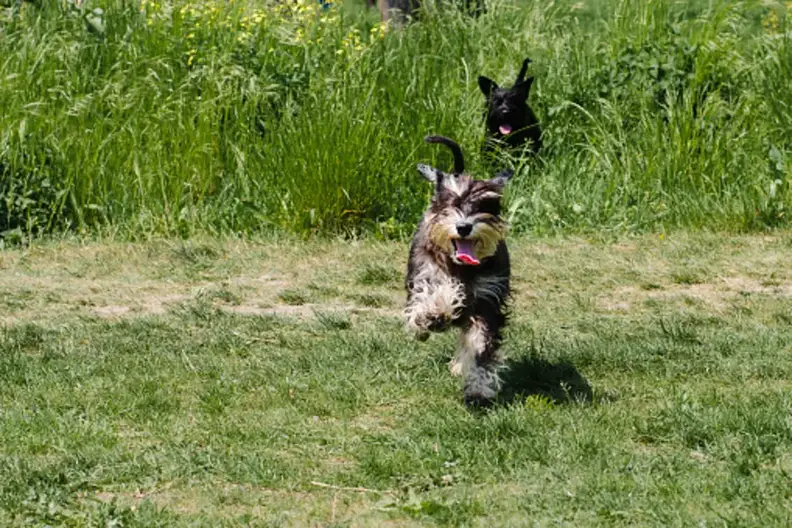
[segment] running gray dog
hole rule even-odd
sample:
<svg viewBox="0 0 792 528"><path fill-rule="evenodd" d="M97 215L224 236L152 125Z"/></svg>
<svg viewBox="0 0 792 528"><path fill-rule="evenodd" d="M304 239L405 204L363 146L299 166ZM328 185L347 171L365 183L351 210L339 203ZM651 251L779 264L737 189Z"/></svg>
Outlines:
<svg viewBox="0 0 792 528"><path fill-rule="evenodd" d="M452 150L455 162L453 173L447 173L426 165L418 165L418 170L435 188L431 204L424 214L411 243L406 280L407 300L405 311L406 325L420 339L426 339L430 332L444 331L452 325L461 328L459 351L451 363L451 372L464 378L464 402L470 406L488 406L500 390L499 372L502 362L499 352L502 339L501 331L507 320L507 305L510 289L510 261L505 239L507 224L501 216L501 201L504 188L513 173L505 170L489 180L476 180L464 172L464 160L460 147L453 140L440 136L429 136L425 141L446 145Z"/></svg>

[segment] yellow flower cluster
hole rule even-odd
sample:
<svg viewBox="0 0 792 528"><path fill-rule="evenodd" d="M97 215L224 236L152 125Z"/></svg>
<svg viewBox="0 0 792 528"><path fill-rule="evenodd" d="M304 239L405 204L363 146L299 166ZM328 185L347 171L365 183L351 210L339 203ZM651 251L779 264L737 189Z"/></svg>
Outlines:
<svg viewBox="0 0 792 528"><path fill-rule="evenodd" d="M178 10L178 14L182 21L185 33L185 40L189 43L190 47L185 53L187 60L187 65L192 66L196 61L203 31L212 31L220 27L227 29L231 29L231 23L229 17L225 15L224 8L226 3L210 2L201 3L188 3L181 6Z"/></svg>
<svg viewBox="0 0 792 528"><path fill-rule="evenodd" d="M284 39L289 43L297 45L323 44L326 40L327 35L340 23L340 16L335 9L324 10L318 0L297 0L293 2L285 2L278 4L275 8L275 13L281 16L281 24L291 38Z"/></svg>
<svg viewBox="0 0 792 528"><path fill-rule="evenodd" d="M360 31L356 28L352 28L347 33L342 40L341 46L336 52L337 55L348 55L364 51L365 47L362 40ZM387 22L377 24L372 27L369 33L369 41L372 42L376 40L384 39L388 28Z"/></svg>
<svg viewBox="0 0 792 528"><path fill-rule="evenodd" d="M140 12L146 16L146 22L148 26L152 26L155 20L154 19L157 14L161 12L162 8L162 4L159 3L152 0L141 0Z"/></svg>
<svg viewBox="0 0 792 528"><path fill-rule="evenodd" d="M269 41L292 46L328 46L339 55L348 55L360 53L366 49L366 42L373 42L384 38L388 28L386 24L376 24L367 36L362 34L358 28L352 28L345 32L342 28L342 18L339 10L322 4L317 0L291 0L260 4L255 8L243 4L235 5L233 0L141 0L140 10L149 26L156 24L181 29L189 49L185 53L187 64L192 65L200 61L207 51L207 43L220 38L229 38L241 45L249 45L260 40L258 36L264 31ZM218 29L226 30L218 33Z"/></svg>
<svg viewBox="0 0 792 528"><path fill-rule="evenodd" d="M388 28L388 22L383 22L377 24L371 28L370 33L371 40L376 39L384 39L386 33Z"/></svg>
<svg viewBox="0 0 792 528"><path fill-rule="evenodd" d="M272 9L276 15L293 17L302 15L316 11L318 6L317 2L309 0L295 0L297 1L285 2L278 2Z"/></svg>
<svg viewBox="0 0 792 528"><path fill-rule="evenodd" d="M239 30L236 39L238 43L247 43L252 39L253 35L258 28L261 27L267 17L264 10L255 10L252 14L242 17L239 24Z"/></svg>
<svg viewBox="0 0 792 528"><path fill-rule="evenodd" d="M261 25L265 19L265 12L262 10L256 10L251 14L243 17L240 22L240 26L242 30L248 32L256 27Z"/></svg>
<svg viewBox="0 0 792 528"><path fill-rule="evenodd" d="M780 28L778 13L777 9L771 9L767 15L762 20L762 24L766 31L770 33L775 33L779 32ZM785 11L786 20L792 20L792 1L788 1L784 3Z"/></svg>
<svg viewBox="0 0 792 528"><path fill-rule="evenodd" d="M349 54L353 52L359 52L363 50L363 45L361 39L360 32L357 28L353 28L342 38L341 47L336 52L337 55Z"/></svg>
<svg viewBox="0 0 792 528"><path fill-rule="evenodd" d="M229 17L224 16L223 9L225 6L225 2L208 2L204 3L191 3L183 5L179 10L179 13L184 20L193 22L196 29L203 27L212 28L220 27L229 28L231 24Z"/></svg>

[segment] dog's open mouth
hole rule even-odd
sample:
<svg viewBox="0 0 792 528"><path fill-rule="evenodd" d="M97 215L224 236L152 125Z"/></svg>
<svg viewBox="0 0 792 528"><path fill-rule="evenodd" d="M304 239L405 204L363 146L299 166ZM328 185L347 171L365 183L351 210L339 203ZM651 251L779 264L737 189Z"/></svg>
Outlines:
<svg viewBox="0 0 792 528"><path fill-rule="evenodd" d="M499 126L499 130L502 135L507 135L511 133L513 129L511 125L507 124L504 124Z"/></svg>
<svg viewBox="0 0 792 528"><path fill-rule="evenodd" d="M453 241L455 250L455 257L460 262L467 265L479 265L480 261L474 256L474 244L472 240L467 240L459 239Z"/></svg>

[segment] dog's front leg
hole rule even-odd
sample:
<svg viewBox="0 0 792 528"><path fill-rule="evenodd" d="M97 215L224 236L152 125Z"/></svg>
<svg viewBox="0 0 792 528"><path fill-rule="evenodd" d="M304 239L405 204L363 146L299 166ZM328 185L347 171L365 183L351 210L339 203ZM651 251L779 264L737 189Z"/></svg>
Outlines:
<svg viewBox="0 0 792 528"><path fill-rule="evenodd" d="M464 287L456 280L445 275L431 280L415 281L408 291L408 299L405 311L406 327L420 339L428 338L428 332L445 330L459 315L464 303Z"/></svg>
<svg viewBox="0 0 792 528"><path fill-rule="evenodd" d="M476 406L485 406L490 404L497 394L500 388L500 379L498 375L498 371L501 364L499 349L501 338L499 329L494 321L488 321L483 317L477 315L471 317L463 329L460 341L460 350L452 362L451 367L452 373L464 376L464 400L467 405Z"/></svg>

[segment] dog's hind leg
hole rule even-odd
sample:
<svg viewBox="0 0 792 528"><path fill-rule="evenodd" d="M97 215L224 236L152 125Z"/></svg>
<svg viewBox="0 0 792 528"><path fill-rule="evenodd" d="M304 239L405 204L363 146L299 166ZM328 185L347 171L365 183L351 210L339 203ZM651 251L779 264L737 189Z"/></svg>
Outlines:
<svg viewBox="0 0 792 528"><path fill-rule="evenodd" d="M496 396L500 388L500 379L498 373L501 363L499 348L501 340L500 329L497 321L479 316L473 316L465 326L462 333L460 350L457 356L452 362L452 373L458 373L464 375L464 399L466 404L470 406L488 406Z"/></svg>

